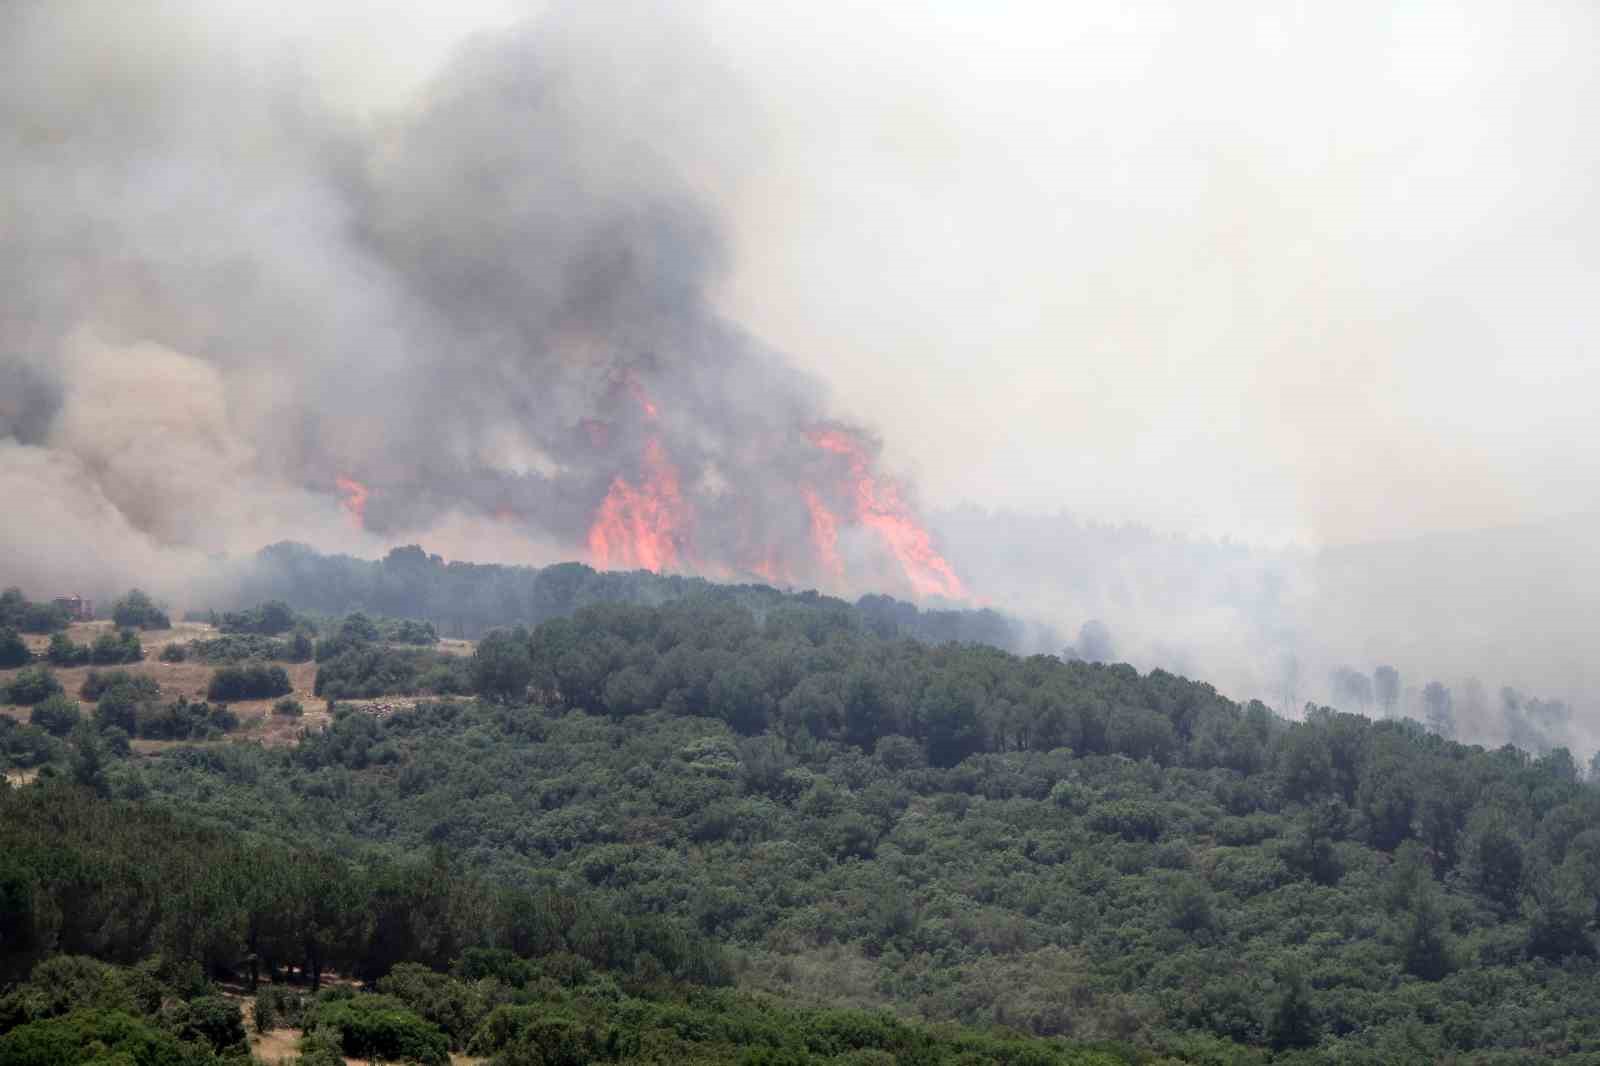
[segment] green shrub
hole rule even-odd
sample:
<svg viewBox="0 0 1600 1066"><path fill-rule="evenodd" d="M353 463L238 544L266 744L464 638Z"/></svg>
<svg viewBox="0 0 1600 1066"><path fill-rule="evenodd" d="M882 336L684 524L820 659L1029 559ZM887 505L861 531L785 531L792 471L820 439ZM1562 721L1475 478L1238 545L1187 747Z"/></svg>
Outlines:
<svg viewBox="0 0 1600 1066"><path fill-rule="evenodd" d="M0 627L10 628L27 633L43 634L65 629L70 623L70 617L66 609L53 603L39 603L29 601L18 588L12 587L0 594Z"/></svg>
<svg viewBox="0 0 1600 1066"><path fill-rule="evenodd" d="M413 1061L428 1066L447 1066L449 1042L440 1029L404 1006L397 998L386 995L360 995L349 999L321 1004L314 1015L317 1025L338 1032L342 1054L352 1058Z"/></svg>
<svg viewBox="0 0 1600 1066"><path fill-rule="evenodd" d="M164 705L145 703L136 708L137 735L147 739L199 739L230 731L238 727L238 718L223 703L213 706L203 701L191 701L181 696L177 701Z"/></svg>
<svg viewBox="0 0 1600 1066"><path fill-rule="evenodd" d="M394 996L424 1019L438 1026L446 1033L454 1047L462 1047L488 1013L489 1005L478 988L449 975L438 973L416 963L400 963L378 982L378 992Z"/></svg>
<svg viewBox="0 0 1600 1066"><path fill-rule="evenodd" d="M345 1059L341 1043L341 1034L334 1029L320 1028L306 1031L299 1044L299 1057L295 1066L345 1066Z"/></svg>
<svg viewBox="0 0 1600 1066"><path fill-rule="evenodd" d="M59 758L62 752L62 744L42 729L30 724L19 723L11 717L0 716L0 765L9 765L24 768L40 766ZM0 963L4 962L4 952L0 952ZM4 966L0 964L0 973L4 972Z"/></svg>
<svg viewBox="0 0 1600 1066"><path fill-rule="evenodd" d="M276 1028L278 1024L278 1018L275 998L268 989L263 989L257 992L253 1002L252 1019L254 1027L258 1033L264 1034Z"/></svg>
<svg viewBox="0 0 1600 1066"><path fill-rule="evenodd" d="M56 632L52 636L46 655L49 662L59 666L74 666L88 663L91 658L91 648L87 645L81 645L74 642L63 632Z"/></svg>
<svg viewBox="0 0 1600 1066"><path fill-rule="evenodd" d="M239 612L225 612L219 621L219 628L226 633L245 633L273 636L289 631L300 623L300 619L286 603L273 600Z"/></svg>
<svg viewBox="0 0 1600 1066"><path fill-rule="evenodd" d="M320 661L314 686L315 695L331 699L357 699L391 695L413 695L426 689L441 694L460 693L470 690L470 662L464 658L418 648L393 648L369 644L350 647L334 657Z"/></svg>
<svg viewBox="0 0 1600 1066"><path fill-rule="evenodd" d="M31 706L41 703L52 696L62 694L63 688L52 672L46 666L32 666L21 670L6 688L6 702L20 705Z"/></svg>
<svg viewBox="0 0 1600 1066"><path fill-rule="evenodd" d="M105 633L96 638L90 650L90 661L98 665L138 662L144 658L144 652L137 633L132 629L124 628L115 633Z"/></svg>
<svg viewBox="0 0 1600 1066"><path fill-rule="evenodd" d="M146 593L136 588L114 603L112 618L117 626L150 630L171 628L170 617Z"/></svg>
<svg viewBox="0 0 1600 1066"><path fill-rule="evenodd" d="M33 655L14 627L0 628L0 668L12 668L25 665L32 661Z"/></svg>
<svg viewBox="0 0 1600 1066"><path fill-rule="evenodd" d="M94 718L96 725L101 729L117 728L130 735L137 734L140 709L142 700L133 688L128 686L116 686L102 693L95 707Z"/></svg>
<svg viewBox="0 0 1600 1066"><path fill-rule="evenodd" d="M173 642L164 646L159 656L161 662L174 663L180 663L186 661L188 654L186 647L180 643Z"/></svg>
<svg viewBox="0 0 1600 1066"><path fill-rule="evenodd" d="M280 666L273 666L262 663L254 663L245 665L222 667L215 672L208 688L208 698L222 701L272 698L289 694L293 689L285 669Z"/></svg>
<svg viewBox="0 0 1600 1066"><path fill-rule="evenodd" d="M303 716L304 710L300 702L292 697L286 697L275 702L272 710L274 715L297 718Z"/></svg>
<svg viewBox="0 0 1600 1066"><path fill-rule="evenodd" d="M67 736L82 719L81 711L77 702L70 699L63 693L57 693L33 706L30 716L30 723L57 737Z"/></svg>
<svg viewBox="0 0 1600 1066"><path fill-rule="evenodd" d="M308 999L302 994L290 988L275 984L262 987L254 998L254 1025L257 1031L263 1033L275 1028L296 1028L302 1026Z"/></svg>
<svg viewBox="0 0 1600 1066"><path fill-rule="evenodd" d="M182 1039L205 1043L219 1051L243 1044L246 1038L240 1007L233 1001L220 996L202 996L189 1001L183 1010L181 1023L177 1028Z"/></svg>
<svg viewBox="0 0 1600 1066"><path fill-rule="evenodd" d="M288 642L257 634L233 633L207 640L196 640L191 643L190 651L197 660L212 663L232 664L253 660L267 661L291 659Z"/></svg>
<svg viewBox="0 0 1600 1066"><path fill-rule="evenodd" d="M213 1061L207 1049L185 1044L177 1037L144 1020L122 1011L79 1010L65 1016L27 1023L0 1037L0 1061L10 1066L179 1066Z"/></svg>
<svg viewBox="0 0 1600 1066"><path fill-rule="evenodd" d="M136 675L124 670L115 670L103 672L90 669L80 687L80 697L91 702L100 699L105 692L113 688L121 687L130 689L138 700L156 699L160 693L159 685L154 679L143 675Z"/></svg>

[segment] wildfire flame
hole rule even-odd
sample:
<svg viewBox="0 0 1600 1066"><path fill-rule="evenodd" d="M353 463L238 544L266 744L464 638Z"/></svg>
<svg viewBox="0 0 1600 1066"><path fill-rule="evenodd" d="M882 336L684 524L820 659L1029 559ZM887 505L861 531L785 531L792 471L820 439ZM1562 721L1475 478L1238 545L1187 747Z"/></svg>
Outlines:
<svg viewBox="0 0 1600 1066"><path fill-rule="evenodd" d="M689 512L681 493L678 473L659 441L653 438L646 443L644 456L645 476L637 487L620 476L615 477L588 533L588 547L596 567L642 568L657 572L678 565L681 545L687 538Z"/></svg>
<svg viewBox="0 0 1600 1066"><path fill-rule="evenodd" d="M844 426L817 426L803 433L810 444L832 458L818 460L798 489L809 519L811 558L796 556L793 545L747 513L739 522L734 546L720 549L731 558L701 560L693 558L694 492L686 496L679 471L662 440L658 407L632 370L611 377L612 396L629 398L644 438L637 473L615 475L589 526L586 539L591 560L598 568L669 570L688 563L712 573L756 575L773 584L791 582L795 576L843 586L847 571L840 549L841 525L866 526L880 540L917 597L965 598L964 585L906 502L897 483L875 472L876 450ZM608 451L615 441L627 440L624 414L620 423L587 420L580 425L597 451Z"/></svg>
<svg viewBox="0 0 1600 1066"><path fill-rule="evenodd" d="M837 518L811 487L805 487L803 493L810 517L811 539L819 564L827 575L834 580L842 580L844 573L843 562L838 552L838 537Z"/></svg>
<svg viewBox="0 0 1600 1066"><path fill-rule="evenodd" d="M361 530L365 528L365 510L370 491L366 485L352 478L339 475L336 479L336 486L342 497L340 503L355 528Z"/></svg>
<svg viewBox="0 0 1600 1066"><path fill-rule="evenodd" d="M860 440L841 428L816 428L807 432L808 439L817 447L845 459L852 488L856 519L876 532L895 557L918 596L938 595L954 599L965 597L965 587L952 567L933 546L931 535L916 519L903 500L896 483L873 473L871 457Z"/></svg>

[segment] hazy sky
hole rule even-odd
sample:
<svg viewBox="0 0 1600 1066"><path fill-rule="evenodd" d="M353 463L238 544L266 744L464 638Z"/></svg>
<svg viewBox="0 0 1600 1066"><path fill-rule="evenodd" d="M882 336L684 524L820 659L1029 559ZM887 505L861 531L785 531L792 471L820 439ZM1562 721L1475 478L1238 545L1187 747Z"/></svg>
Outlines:
<svg viewBox="0 0 1600 1066"><path fill-rule="evenodd" d="M894 463L917 475L930 505L970 500L1254 540L1334 544L1591 510L1600 455L1591 413L1600 394L1600 302L1592 298L1600 264L1600 144L1591 117L1600 110L1600 10L1590 3L1231 3L811 3L795 9L719 0L693 9L749 96L748 114L725 122L732 150L703 174L734 220L733 254L720 297L726 313L831 382L840 411L882 427ZM372 1L300 6L268 19L249 4L227 5L252 31L296 39L308 71L349 109L378 113L402 101L463 38L542 7L489 0L440 6Z"/></svg>

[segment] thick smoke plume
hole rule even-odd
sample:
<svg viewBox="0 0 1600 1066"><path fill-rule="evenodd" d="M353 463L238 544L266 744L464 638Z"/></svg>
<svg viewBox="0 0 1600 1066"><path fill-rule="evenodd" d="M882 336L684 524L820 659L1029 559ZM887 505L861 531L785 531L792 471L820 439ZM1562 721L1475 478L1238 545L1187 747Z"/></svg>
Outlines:
<svg viewBox="0 0 1600 1066"><path fill-rule="evenodd" d="M880 473L872 434L829 419L820 386L709 309L708 292L728 262L712 200L760 129L702 34L669 8L576 3L520 28L475 39L405 111L358 123L327 107L284 56L258 56L195 13L112 17L101 4L12 4L2 16L7 302L0 337L7 498L39 509L54 528L8 521L4 550L37 577L81 582L99 559L108 578L201 552L248 550L281 536L359 548L366 538L479 542L487 535L524 543L524 560L585 554L598 565L960 597L965 591L893 481Z"/></svg>

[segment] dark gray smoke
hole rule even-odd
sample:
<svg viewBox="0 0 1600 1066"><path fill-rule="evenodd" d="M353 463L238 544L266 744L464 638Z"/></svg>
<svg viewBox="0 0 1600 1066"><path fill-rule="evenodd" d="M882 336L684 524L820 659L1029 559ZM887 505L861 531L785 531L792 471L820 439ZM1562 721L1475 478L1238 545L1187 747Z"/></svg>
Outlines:
<svg viewBox="0 0 1600 1066"><path fill-rule="evenodd" d="M847 527L846 465L805 438L824 418L820 387L709 309L707 294L728 259L712 203L759 141L759 121L740 107L741 91L693 23L666 5L574 3L510 32L478 37L403 111L359 122L327 106L288 55L258 55L195 13L120 15L94 3L26 2L0 13L0 143L5 147L6 303L0 325L0 455L6 499L27 499L52 527L49 537L25 518L7 522L4 549L21 576L48 581L155 579L139 570L192 567L196 554L247 550L284 536L342 547L412 537L483 557L485 538L506 537L528 557L583 554L589 526L613 486L658 485L624 519L646 513L667 545L661 566L818 581L811 516L801 486L813 486ZM363 530L349 528L338 478L365 485ZM846 561L885 561L847 528L838 549Z"/></svg>

